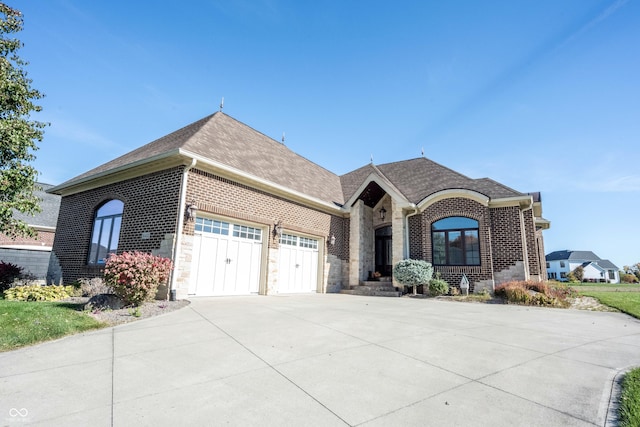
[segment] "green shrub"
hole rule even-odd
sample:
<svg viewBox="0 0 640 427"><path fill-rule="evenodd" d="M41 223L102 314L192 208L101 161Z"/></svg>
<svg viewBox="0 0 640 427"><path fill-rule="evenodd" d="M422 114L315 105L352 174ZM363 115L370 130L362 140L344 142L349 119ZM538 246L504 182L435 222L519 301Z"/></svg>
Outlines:
<svg viewBox="0 0 640 427"><path fill-rule="evenodd" d="M9 300L24 301L55 301L69 297L74 291L73 286L69 286L53 285L49 286L35 285L30 285L28 286L18 286L5 290L4 293L5 299Z"/></svg>
<svg viewBox="0 0 640 427"><path fill-rule="evenodd" d="M443 295L449 293L449 287L448 283L444 280L439 278L430 280L429 285L429 293L434 296Z"/></svg>
<svg viewBox="0 0 640 427"><path fill-rule="evenodd" d="M404 259L396 264L393 269L393 276L396 281L406 286L413 286L414 295L418 286L428 284L432 277L433 272L433 268L431 264L423 260Z"/></svg>
<svg viewBox="0 0 640 427"><path fill-rule="evenodd" d="M113 288L114 293L127 304L138 305L155 297L159 285L167 282L173 263L168 259L141 252L125 252L119 255L111 254L107 260L104 272L104 279L106 284Z"/></svg>
<svg viewBox="0 0 640 427"><path fill-rule="evenodd" d="M10 288L15 279L19 278L22 273L22 267L16 265L11 263L5 263L4 261L0 261L0 293Z"/></svg>
<svg viewBox="0 0 640 427"><path fill-rule="evenodd" d="M578 282L582 282L584 278L584 268L580 265L575 268L572 273L573 273L573 275L577 281Z"/></svg>

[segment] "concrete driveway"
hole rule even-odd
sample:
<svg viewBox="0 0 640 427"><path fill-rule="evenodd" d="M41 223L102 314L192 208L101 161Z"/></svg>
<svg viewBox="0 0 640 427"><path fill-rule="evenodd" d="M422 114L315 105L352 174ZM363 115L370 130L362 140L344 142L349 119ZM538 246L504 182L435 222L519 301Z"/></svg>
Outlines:
<svg viewBox="0 0 640 427"><path fill-rule="evenodd" d="M640 365L640 321L623 314L466 303L406 298L380 298L330 294L321 295L215 298L195 298L189 307L162 316L99 331L83 334L0 355L0 425L14 426L32 424L51 426L205 425L316 426L364 425L369 426L420 425L432 426L605 425L614 376L631 365Z"/></svg>

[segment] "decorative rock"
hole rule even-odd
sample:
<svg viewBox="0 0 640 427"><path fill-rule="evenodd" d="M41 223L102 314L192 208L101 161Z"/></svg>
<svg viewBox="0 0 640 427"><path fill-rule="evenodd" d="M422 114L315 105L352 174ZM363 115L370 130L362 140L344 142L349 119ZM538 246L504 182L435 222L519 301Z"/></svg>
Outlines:
<svg viewBox="0 0 640 427"><path fill-rule="evenodd" d="M117 295L111 294L100 294L92 297L89 300L84 306L84 309L88 310L97 309L103 310L106 309L118 310L124 307L124 303Z"/></svg>

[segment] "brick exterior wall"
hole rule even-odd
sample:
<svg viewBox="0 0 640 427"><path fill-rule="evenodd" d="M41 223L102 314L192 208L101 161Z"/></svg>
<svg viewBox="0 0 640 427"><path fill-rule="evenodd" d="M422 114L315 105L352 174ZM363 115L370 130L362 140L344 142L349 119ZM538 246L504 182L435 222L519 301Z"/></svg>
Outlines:
<svg viewBox="0 0 640 427"><path fill-rule="evenodd" d="M194 169L189 172L187 196L188 201L192 200L196 201L199 211L269 226L269 248L278 248L278 241L273 234L273 226L278 221L282 221L282 226L285 230L309 234L320 239L327 239L333 234L337 240L334 246L327 245L327 253L343 260L348 259L348 237L349 229L348 221L340 216L335 216L268 193L209 173ZM183 233L193 235L194 222L187 222Z"/></svg>
<svg viewBox="0 0 640 427"><path fill-rule="evenodd" d="M51 231L38 231L36 238L22 237L11 238L5 235L0 234L0 246L7 245L26 245L45 246L52 247L55 235L55 232Z"/></svg>
<svg viewBox="0 0 640 427"><path fill-rule="evenodd" d="M431 237L431 226L433 222L449 216L463 216L476 219L479 223L481 266L434 266L435 271L452 286L458 286L463 273L469 278L471 293L476 288L496 285L508 280L522 280L526 277L546 279L542 230L536 230L533 213L530 209L523 212L517 207L488 208L473 200L462 198L452 198L439 201L427 207L422 213L409 218L409 247L410 257L414 259L424 259L432 264L433 256ZM523 225L526 242L527 256L526 263L523 257Z"/></svg>
<svg viewBox="0 0 640 427"><path fill-rule="evenodd" d="M517 207L503 207L491 209L492 246L494 271L498 272L509 268L515 265L517 261L523 261L522 231L520 217L520 209Z"/></svg>
<svg viewBox="0 0 640 427"><path fill-rule="evenodd" d="M199 212L248 222L264 227L266 246L262 249L268 251L263 259L266 264L261 278L260 293L277 293L279 242L274 233L274 224L280 222L283 229L287 232L306 234L317 238L324 246L319 248L319 276L321 280L318 290L334 292L339 290L347 280L348 274L347 262L349 247L348 241L349 229L349 220L269 193L198 169L189 170L186 201L195 201ZM190 281L191 258L192 248L190 244L194 231L194 222L185 222L183 232L185 236L181 248L184 258L180 263L176 288L181 297L185 297ZM335 236L335 245L328 244L331 235Z"/></svg>
<svg viewBox="0 0 640 427"><path fill-rule="evenodd" d="M422 213L409 218L410 250L412 255L431 263L433 262L433 254L431 238L431 227L432 223L441 219L452 216L464 216L477 220L479 224L479 233L481 266L434 266L434 271L439 272L442 278L452 286L459 286L462 274L466 275L470 283L470 293L474 290L475 283L492 279L491 237L490 232L490 213L488 208L475 201L464 198L451 198L438 201L426 208ZM421 236L419 241L421 245L417 244L415 238Z"/></svg>
<svg viewBox="0 0 640 427"><path fill-rule="evenodd" d="M522 212L524 221L527 245L527 250L529 270L530 275L535 276L539 276L541 273L541 264L538 252L538 246L536 237L535 220L532 209L529 209ZM546 274L542 279L546 281Z"/></svg>
<svg viewBox="0 0 640 427"><path fill-rule="evenodd" d="M417 214L408 218L409 236L409 257L412 259L421 259L429 261L427 262L432 262L430 258L426 258L423 253L423 242L424 238L423 225L423 219L421 215Z"/></svg>
<svg viewBox="0 0 640 427"><path fill-rule="evenodd" d="M64 282L69 283L82 277L96 277L102 274L101 268L87 265L87 261L93 223L96 210L105 202L114 199L118 199L124 202L123 218L118 247L118 252L135 250L149 252L159 248L166 234L175 233L182 172L182 166L127 180L69 196L62 197L56 235L53 244L54 258L61 267ZM144 240L140 237L144 231L150 233L150 238Z"/></svg>

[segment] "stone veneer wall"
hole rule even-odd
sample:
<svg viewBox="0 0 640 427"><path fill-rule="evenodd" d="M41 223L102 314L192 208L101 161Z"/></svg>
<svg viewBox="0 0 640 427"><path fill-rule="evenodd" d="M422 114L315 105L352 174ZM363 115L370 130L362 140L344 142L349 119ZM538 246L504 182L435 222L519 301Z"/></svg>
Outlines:
<svg viewBox="0 0 640 427"><path fill-rule="evenodd" d="M309 235L319 239L321 244L325 244L325 248L320 248L320 253L325 255L319 261L320 274L323 274L321 286L322 290L339 290L348 280L348 268L344 268L348 260L349 248L348 240L349 232L349 220L340 216L330 214L268 193L198 169L189 170L186 201L195 200L199 213L205 213L249 222L261 226L265 231L264 237L267 241L263 260L266 264L266 272L260 287L263 294L277 291L278 247L279 243L273 232L275 223L281 221L284 230ZM190 254L192 249L189 247L191 240L185 236L193 236L193 222L185 222L182 250L185 259L180 262L179 282L181 277L187 277L191 265ZM331 235L335 236L335 246L327 243ZM182 289L189 284L181 284Z"/></svg>
<svg viewBox="0 0 640 427"><path fill-rule="evenodd" d="M148 252L159 249L167 234L175 233L182 172L182 166L127 180L80 193L62 197L53 247L52 261L50 271L61 269L64 283L69 283L79 278L102 276L102 267L87 265L87 261L93 223L96 210L107 200L118 199L124 202L124 208L118 248L118 252L134 250ZM144 232L149 233L149 239L141 239Z"/></svg>
<svg viewBox="0 0 640 427"><path fill-rule="evenodd" d="M535 230L537 253L539 262L540 270L540 280L547 280L546 257L544 246L543 231L542 229Z"/></svg>

